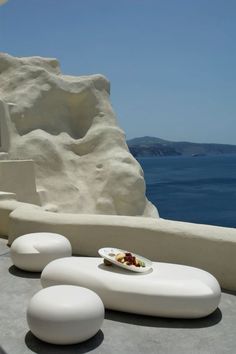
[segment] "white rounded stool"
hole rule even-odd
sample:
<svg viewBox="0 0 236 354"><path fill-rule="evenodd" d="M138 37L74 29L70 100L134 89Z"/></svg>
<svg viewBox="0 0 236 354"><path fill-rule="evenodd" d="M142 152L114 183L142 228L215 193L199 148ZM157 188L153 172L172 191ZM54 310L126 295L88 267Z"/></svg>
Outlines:
<svg viewBox="0 0 236 354"><path fill-rule="evenodd" d="M86 288L70 285L57 285L41 290L32 297L27 309L27 322L32 333L38 338L49 343L62 345L79 343L88 339L95 335L99 331L104 319L104 306L99 296L94 292Z"/></svg>
<svg viewBox="0 0 236 354"><path fill-rule="evenodd" d="M19 237L12 243L10 252L12 261L15 266L21 269L28 271L37 272L42 271L45 266L50 262L56 259L64 257L68 257L72 255L72 248L70 243L67 238L61 235L53 233L41 232L43 233L33 233L24 235Z"/></svg>

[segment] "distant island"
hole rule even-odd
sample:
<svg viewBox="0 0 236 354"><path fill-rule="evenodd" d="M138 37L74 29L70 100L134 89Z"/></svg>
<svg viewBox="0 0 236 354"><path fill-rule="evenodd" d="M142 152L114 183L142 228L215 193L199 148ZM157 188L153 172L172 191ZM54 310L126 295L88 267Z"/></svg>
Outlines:
<svg viewBox="0 0 236 354"><path fill-rule="evenodd" d="M223 144L207 143L176 142L165 140L155 137L144 136L146 137L141 137L132 139L127 141L128 146L131 152L134 157L148 157L175 156L191 156L195 157L208 155L225 154L231 154L236 153L236 145Z"/></svg>

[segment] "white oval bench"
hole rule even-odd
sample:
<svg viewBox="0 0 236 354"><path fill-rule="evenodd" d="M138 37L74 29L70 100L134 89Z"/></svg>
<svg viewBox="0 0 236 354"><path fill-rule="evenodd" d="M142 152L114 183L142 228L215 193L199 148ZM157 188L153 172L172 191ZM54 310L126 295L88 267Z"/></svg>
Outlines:
<svg viewBox="0 0 236 354"><path fill-rule="evenodd" d="M81 287L68 285L60 285L41 290L33 296L29 303L27 310L27 322L32 333L38 338L46 342L54 344L72 344L79 343L88 339L95 335L100 329L104 319L104 306L99 296L92 291Z"/></svg>
<svg viewBox="0 0 236 354"><path fill-rule="evenodd" d="M136 273L124 270L115 266L104 266L102 258L82 257L71 257L53 261L46 266L41 275L41 282L43 287L47 287L58 284L71 284L86 287L96 292L101 298L106 308L116 310L146 315L179 318L198 318L206 316L213 312L217 307L220 301L221 291L220 287L216 279L209 273L200 269L181 265L154 262L152 271L144 273Z"/></svg>
<svg viewBox="0 0 236 354"><path fill-rule="evenodd" d="M59 234L53 233L43 232L38 233L32 233L21 236L14 241L11 246L10 252L12 261L15 266L21 269L28 271L37 272L41 271L48 263L58 258L66 257L71 256L72 252L72 248L70 243L67 238Z"/></svg>

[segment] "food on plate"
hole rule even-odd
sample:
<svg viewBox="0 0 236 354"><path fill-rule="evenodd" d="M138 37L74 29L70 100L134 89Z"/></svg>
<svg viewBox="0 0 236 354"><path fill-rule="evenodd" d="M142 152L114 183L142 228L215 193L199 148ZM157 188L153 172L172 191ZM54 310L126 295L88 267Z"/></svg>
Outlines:
<svg viewBox="0 0 236 354"><path fill-rule="evenodd" d="M124 252L126 253L121 252L117 254L116 253L115 260L121 263L130 266L143 267L147 266L144 264L146 263L141 260L137 258L129 252Z"/></svg>
<svg viewBox="0 0 236 354"><path fill-rule="evenodd" d="M118 261L122 263L124 263L125 253L118 253L115 257L116 261Z"/></svg>

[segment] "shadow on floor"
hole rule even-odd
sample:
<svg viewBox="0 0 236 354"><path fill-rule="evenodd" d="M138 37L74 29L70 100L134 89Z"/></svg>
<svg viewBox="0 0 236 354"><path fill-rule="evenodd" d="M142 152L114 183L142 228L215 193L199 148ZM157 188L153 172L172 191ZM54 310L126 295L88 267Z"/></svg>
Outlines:
<svg viewBox="0 0 236 354"><path fill-rule="evenodd" d="M0 348L0 354L6 354L6 353L2 348L1 346Z"/></svg>
<svg viewBox="0 0 236 354"><path fill-rule="evenodd" d="M5 240L8 240L8 236L2 235L0 237L0 241L1 239Z"/></svg>
<svg viewBox="0 0 236 354"><path fill-rule="evenodd" d="M0 237L0 256L3 256L10 253L10 248L5 239L2 239L1 235Z"/></svg>
<svg viewBox="0 0 236 354"><path fill-rule="evenodd" d="M89 352L93 350L103 343L104 337L103 333L100 329L97 334L95 336L88 340L82 343L73 345L55 345L46 343L36 338L30 331L26 334L25 338L25 342L28 348L34 352L34 353L41 354L81 354Z"/></svg>
<svg viewBox="0 0 236 354"><path fill-rule="evenodd" d="M18 277L24 278L39 279L41 275L41 273L39 272L29 272L22 270L18 268L13 265L11 266L10 266L8 270L10 274L11 274Z"/></svg>
<svg viewBox="0 0 236 354"><path fill-rule="evenodd" d="M105 314L105 319L118 322L124 323L128 323L139 326L151 327L164 328L183 328L181 329L188 328L201 328L210 327L215 325L220 322L222 318L222 313L218 307L212 314L206 317L199 319L174 319L158 317L154 317L141 315L131 314L122 312L107 310Z"/></svg>
<svg viewBox="0 0 236 354"><path fill-rule="evenodd" d="M222 289L222 293L226 293L227 294L236 296L236 291L226 290L227 289Z"/></svg>

